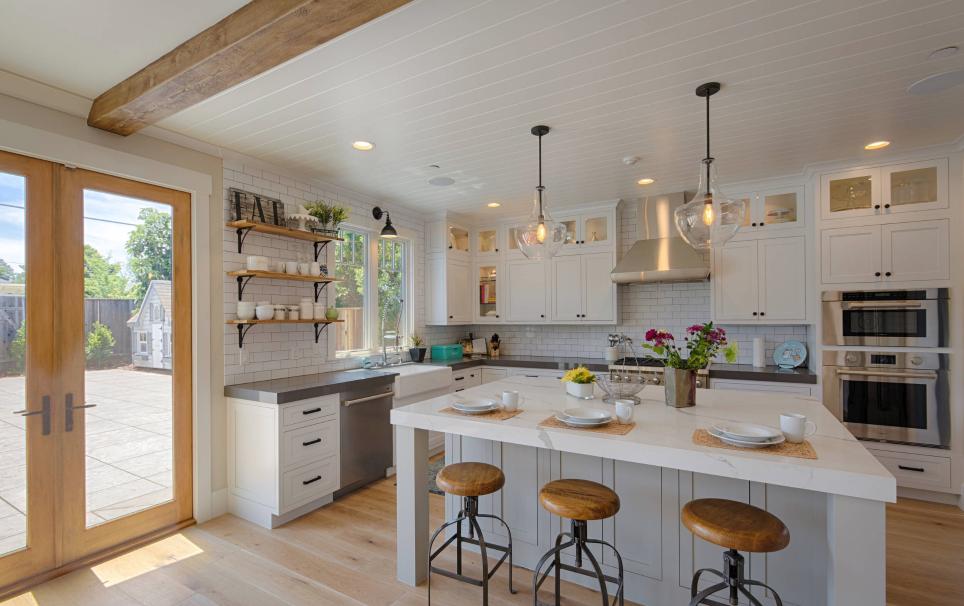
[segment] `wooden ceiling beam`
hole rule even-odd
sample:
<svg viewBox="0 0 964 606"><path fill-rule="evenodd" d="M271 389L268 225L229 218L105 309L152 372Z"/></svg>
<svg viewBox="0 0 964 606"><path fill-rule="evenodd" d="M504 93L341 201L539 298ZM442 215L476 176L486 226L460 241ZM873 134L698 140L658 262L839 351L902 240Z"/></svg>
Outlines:
<svg viewBox="0 0 964 606"><path fill-rule="evenodd" d="M126 136L241 83L397 8L411 0L254 0L182 44L99 96L92 105L87 122L91 126Z"/></svg>

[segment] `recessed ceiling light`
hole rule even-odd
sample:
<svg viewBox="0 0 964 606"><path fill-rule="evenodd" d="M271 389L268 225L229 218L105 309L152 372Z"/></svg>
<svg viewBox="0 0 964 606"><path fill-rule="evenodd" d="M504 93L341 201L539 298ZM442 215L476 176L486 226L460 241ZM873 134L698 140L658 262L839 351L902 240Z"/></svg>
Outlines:
<svg viewBox="0 0 964 606"><path fill-rule="evenodd" d="M877 150L882 149L890 145L890 141L880 140L882 141L876 141L866 144L864 147L865 150Z"/></svg>
<svg viewBox="0 0 964 606"><path fill-rule="evenodd" d="M352 146L353 148L359 151L370 151L374 148L374 144L368 141L360 140L352 142Z"/></svg>
<svg viewBox="0 0 964 606"><path fill-rule="evenodd" d="M435 186L449 186L455 183L454 179L447 177L436 177L429 180L428 183Z"/></svg>
<svg viewBox="0 0 964 606"><path fill-rule="evenodd" d="M487 204L487 207L492 208L497 208L501 206L502 205L498 202L491 202Z"/></svg>
<svg viewBox="0 0 964 606"><path fill-rule="evenodd" d="M909 93L917 95L934 94L939 93L959 85L964 84L964 69L953 70L928 76L911 84L908 88Z"/></svg>
<svg viewBox="0 0 964 606"><path fill-rule="evenodd" d="M656 179L652 178L641 178L636 182L640 185L649 185L654 183Z"/></svg>
<svg viewBox="0 0 964 606"><path fill-rule="evenodd" d="M930 53L928 57L929 59L934 60L948 58L955 55L959 50L959 46L953 45L938 49Z"/></svg>

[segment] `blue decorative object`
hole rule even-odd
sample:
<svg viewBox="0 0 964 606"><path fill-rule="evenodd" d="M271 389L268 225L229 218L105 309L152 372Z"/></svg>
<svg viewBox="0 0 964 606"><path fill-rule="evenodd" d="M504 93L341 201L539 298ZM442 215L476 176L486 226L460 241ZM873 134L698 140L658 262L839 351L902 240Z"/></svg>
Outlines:
<svg viewBox="0 0 964 606"><path fill-rule="evenodd" d="M788 369L795 368L803 364L807 357L807 349L804 343L794 340L788 340L781 344L774 350L773 357L775 363L781 368Z"/></svg>

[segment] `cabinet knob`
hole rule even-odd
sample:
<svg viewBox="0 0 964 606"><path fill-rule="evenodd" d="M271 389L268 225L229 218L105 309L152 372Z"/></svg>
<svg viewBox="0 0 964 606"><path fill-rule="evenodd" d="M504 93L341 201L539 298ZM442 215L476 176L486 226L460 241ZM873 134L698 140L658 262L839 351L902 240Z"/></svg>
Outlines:
<svg viewBox="0 0 964 606"><path fill-rule="evenodd" d="M453 319L454 317L453 315L449 315L448 317L449 319Z"/></svg>
<svg viewBox="0 0 964 606"><path fill-rule="evenodd" d="M885 276L888 277L889 277L893 274L889 271L887 272L885 272Z"/></svg>
<svg viewBox="0 0 964 606"><path fill-rule="evenodd" d="M497 249L496 247L495 252L500 252L498 248Z"/></svg>
<svg viewBox="0 0 964 606"><path fill-rule="evenodd" d="M885 209L889 209L891 206L891 204L887 203L889 204L885 204L884 207Z"/></svg>
<svg viewBox="0 0 964 606"><path fill-rule="evenodd" d="M758 223L754 222L752 224L751 222L751 227L756 227Z"/></svg>
<svg viewBox="0 0 964 606"><path fill-rule="evenodd" d="M757 316L758 314L759 313L755 311L753 312L752 313L753 316Z"/></svg>
<svg viewBox="0 0 964 606"><path fill-rule="evenodd" d="M501 316L498 314L497 313L495 317L498 318Z"/></svg>
<svg viewBox="0 0 964 606"><path fill-rule="evenodd" d="M874 206L874 209L878 210L882 207L878 204Z"/></svg>
<svg viewBox="0 0 964 606"><path fill-rule="evenodd" d="M454 246L450 245L448 247L449 250L453 249L453 247Z"/></svg>
<svg viewBox="0 0 964 606"><path fill-rule="evenodd" d="M878 277L882 276L881 275L881 272L877 271L879 272L875 272L875 276Z"/></svg>
<svg viewBox="0 0 964 606"><path fill-rule="evenodd" d="M761 311L759 314L761 317L765 315L765 314L766 313Z"/></svg>
<svg viewBox="0 0 964 606"><path fill-rule="evenodd" d="M545 318L545 315L544 314L540 314L540 318Z"/></svg>

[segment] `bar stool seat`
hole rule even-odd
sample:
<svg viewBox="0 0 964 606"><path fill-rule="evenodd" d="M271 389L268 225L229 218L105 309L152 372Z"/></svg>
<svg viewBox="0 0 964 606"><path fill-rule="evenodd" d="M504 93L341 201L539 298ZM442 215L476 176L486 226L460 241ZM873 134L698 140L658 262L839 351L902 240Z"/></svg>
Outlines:
<svg viewBox="0 0 964 606"><path fill-rule="evenodd" d="M494 493L503 487L505 480L503 472L499 468L483 463L467 462L447 465L436 475L436 484L443 492L460 496L471 496L476 497Z"/></svg>
<svg viewBox="0 0 964 606"><path fill-rule="evenodd" d="M606 486L590 481L575 479L562 479L550 482L542 487L539 494L540 504L548 511L558 516L572 520L592 521L611 517L619 511L620 503L618 495Z"/></svg>
<svg viewBox="0 0 964 606"><path fill-rule="evenodd" d="M431 605L431 578L433 573L441 575L482 588L482 605L488 606L489 581L507 559L509 590L512 595L518 592L513 588L512 543L511 532L507 524L500 517L489 514L479 513L479 497L493 493L501 489L505 482L504 474L499 468L485 463L468 462L446 465L436 476L436 485L446 493L462 497L462 506L455 520L449 521L437 529L430 539L428 563L428 604ZM469 544L478 547L481 558L481 576L474 577L463 574L463 544ZM490 543L485 539L478 518L486 518L498 522L504 529L508 540L505 546ZM454 571L436 566L432 562L454 542L456 550L456 567ZM434 549L435 540L448 528L455 526L455 531L438 548ZM489 550L503 554L490 568L488 556ZM463 525L468 530L467 537L463 532Z"/></svg>
<svg viewBox="0 0 964 606"><path fill-rule="evenodd" d="M707 541L726 548L741 551L760 553L774 552L784 549L789 543L789 531L781 520L769 512L741 502L722 499L699 499L686 504L682 511L682 522L692 533Z"/></svg>
<svg viewBox="0 0 964 606"><path fill-rule="evenodd" d="M686 503L681 512L681 522L697 537L725 548L723 571L707 568L698 570L692 579L690 606L724 606L741 603L740 593L754 606L762 606L760 600L750 593L750 588L755 587L770 591L776 606L782 606L782 601L777 592L763 583L744 577L744 556L738 552L768 553L783 550L790 542L789 531L781 520L769 512L741 502L722 499L699 499ZM699 590L699 578L707 572L722 579L718 584ZM713 594L726 590L729 601L723 602L712 599Z"/></svg>

